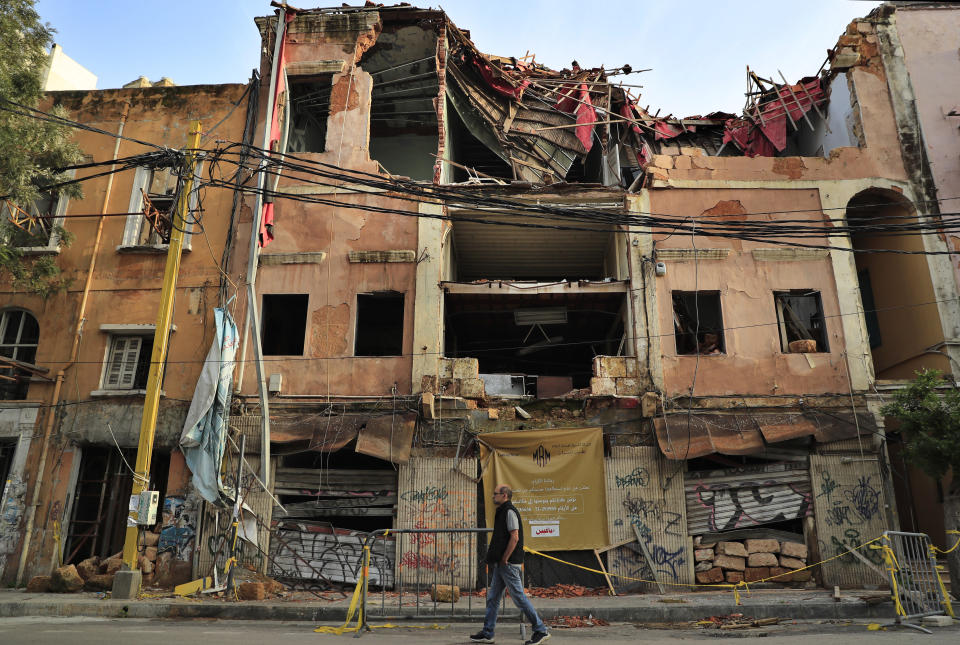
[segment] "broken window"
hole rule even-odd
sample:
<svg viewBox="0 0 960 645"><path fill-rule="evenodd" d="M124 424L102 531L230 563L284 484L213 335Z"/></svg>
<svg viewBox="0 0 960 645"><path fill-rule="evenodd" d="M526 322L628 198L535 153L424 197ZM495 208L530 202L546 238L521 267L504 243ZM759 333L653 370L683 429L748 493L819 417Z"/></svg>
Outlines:
<svg viewBox="0 0 960 645"><path fill-rule="evenodd" d="M0 203L0 243L25 250L56 250L59 243L58 229L62 226L63 216L68 198L45 193L26 208L21 208L9 202Z"/></svg>
<svg viewBox="0 0 960 645"><path fill-rule="evenodd" d="M357 295L357 318L355 338L355 356L402 356L404 308L404 293L388 291L375 293Z"/></svg>
<svg viewBox="0 0 960 645"><path fill-rule="evenodd" d="M155 247L168 244L172 227L172 212L174 208L174 200L179 178L175 168L153 168L141 167L136 170L122 243L122 247ZM191 197L191 208L195 207L195 197Z"/></svg>
<svg viewBox="0 0 960 645"><path fill-rule="evenodd" d="M101 390L142 390L146 388L152 353L154 337L152 333L139 335L123 334L111 335L109 340L108 353L102 381Z"/></svg>
<svg viewBox="0 0 960 645"><path fill-rule="evenodd" d="M800 290L780 292L774 294L781 340L781 350L786 353L829 352L825 322L820 293L815 291Z"/></svg>
<svg viewBox="0 0 960 645"><path fill-rule="evenodd" d="M332 74L321 74L313 76L292 77L289 83L289 114L290 118L287 148L287 152L293 153L312 152L324 152L326 148L327 125L329 116L332 86Z"/></svg>
<svg viewBox="0 0 960 645"><path fill-rule="evenodd" d="M39 326L37 320L27 311L16 309L9 309L0 313L0 356L31 364L35 361L39 337ZM26 400L30 382L30 374L7 363L0 362L0 400Z"/></svg>
<svg viewBox="0 0 960 645"><path fill-rule="evenodd" d="M264 355L303 356L304 349L307 315L309 298L309 294L265 294L263 297L261 315L261 330L262 350Z"/></svg>
<svg viewBox="0 0 960 645"><path fill-rule="evenodd" d="M676 350L679 355L705 355L725 353L725 347L720 295L719 291L684 292L674 291L672 297L674 315Z"/></svg>

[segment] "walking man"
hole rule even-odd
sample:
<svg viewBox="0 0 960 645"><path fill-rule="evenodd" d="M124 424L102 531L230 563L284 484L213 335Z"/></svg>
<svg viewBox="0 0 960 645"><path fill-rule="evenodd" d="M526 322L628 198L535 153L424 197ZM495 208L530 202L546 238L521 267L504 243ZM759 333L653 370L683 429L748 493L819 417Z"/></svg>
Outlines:
<svg viewBox="0 0 960 645"><path fill-rule="evenodd" d="M495 487L493 497L496 508L493 531L486 559L490 576L486 602L486 612L483 630L470 637L471 641L481 643L494 643L494 634L500 605L504 589L508 590L512 600L528 619L533 627L533 636L524 645L536 645L550 638L549 633L524 592L522 579L523 547L523 533L520 515L512 503L512 489L502 484Z"/></svg>

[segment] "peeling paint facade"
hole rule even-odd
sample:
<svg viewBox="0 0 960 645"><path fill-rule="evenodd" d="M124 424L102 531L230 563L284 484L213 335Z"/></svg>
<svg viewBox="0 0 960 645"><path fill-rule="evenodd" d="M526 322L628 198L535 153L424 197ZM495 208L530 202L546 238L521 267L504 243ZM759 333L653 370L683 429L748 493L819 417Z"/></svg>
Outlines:
<svg viewBox="0 0 960 645"><path fill-rule="evenodd" d="M438 503L439 489L473 491L483 433L601 427L604 435L609 535L629 540L635 527L672 583L731 576L695 553L712 540L769 538L801 543L810 562L870 538L875 527L938 528L917 523L937 510L891 476L881 399L923 366L957 375L958 273L944 235L877 235L870 222L935 221L941 212L933 199L954 196L957 124L937 81L957 60L930 69L931 47L960 15L950 8L883 8L845 28L822 73L793 85L756 80L763 92L743 114L665 120L648 114L615 83L616 70L549 70L521 60L484 55L442 11L399 6L307 10L288 14L281 49L276 43L278 16L257 18L263 42L255 127L244 133L245 94L242 85L54 94L82 122L115 123L123 100L131 100L130 136L182 146L187 117L217 123L221 139L259 141L276 111L278 147L290 162L266 180L270 219L260 231L257 194L219 188L206 196L204 229L214 257L195 239L182 267L157 445L174 448L211 334L210 314L223 283L238 325L250 309L244 287L251 236L263 235L254 287L260 334L259 349L244 324L231 423L255 444L262 418L257 361L269 390L272 490L287 516L266 499L260 519L298 537L291 562L318 546L380 528L459 528L481 524L483 501L460 502L456 514ZM91 404L62 407L52 440L64 453L51 473L50 505L75 495L79 460L90 443L134 447L138 430L138 402L101 393L107 337L152 323L163 256L114 246L127 235L122 221L107 217L80 357L63 397L104 397ZM71 290L44 303L23 294L4 294L2 306L29 309L42 323L36 363L56 371L69 352L77 295ZM174 450L166 469L171 512L159 532L173 544L203 544L203 527L191 514L184 467ZM0 554L7 548L7 580L24 502L19 484L39 448L20 444L0 519ZM68 220L77 241L58 255L62 267L82 281L96 220ZM293 583L347 575L320 557L311 567L257 564L263 571ZM819 584L863 585L873 574L856 560L814 574ZM49 406L50 384L36 382L8 426L22 428L24 411ZM645 564L620 543L605 559L611 571L634 576ZM109 158L109 144L82 132L81 145L96 159ZM52 547L45 525L37 537L46 546L29 570L49 569ZM766 234L775 224L793 224L808 233L802 240ZM413 459L437 484L395 473ZM104 191L90 182L81 212L94 212ZM530 584L553 584L557 572L533 565ZM868 496L877 503L856 509L843 505L846 493ZM570 550L557 556L593 566L594 553ZM113 200L130 197L130 177L119 176ZM284 77L278 97L269 96L273 70ZM123 320L111 302L123 297ZM262 552L282 552L261 539Z"/></svg>

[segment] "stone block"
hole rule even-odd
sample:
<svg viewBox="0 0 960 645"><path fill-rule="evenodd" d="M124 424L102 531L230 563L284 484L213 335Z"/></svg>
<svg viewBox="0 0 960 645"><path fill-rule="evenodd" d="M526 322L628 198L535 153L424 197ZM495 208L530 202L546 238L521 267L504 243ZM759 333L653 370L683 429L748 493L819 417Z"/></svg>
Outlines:
<svg viewBox="0 0 960 645"><path fill-rule="evenodd" d="M694 553L695 557L695 561L713 560L714 556L714 550L711 548L704 548L702 549L696 549Z"/></svg>
<svg viewBox="0 0 960 645"><path fill-rule="evenodd" d="M795 558L804 559L808 558L808 550L805 544L793 542L782 542L780 545L780 553L784 556Z"/></svg>
<svg viewBox="0 0 960 645"><path fill-rule="evenodd" d="M51 591L58 593L72 593L83 589L84 581L78 572L76 566L71 564L55 569L51 575L50 586Z"/></svg>
<svg viewBox="0 0 960 645"><path fill-rule="evenodd" d="M637 378L639 375L639 368L637 359L634 357L624 357L625 375L628 378Z"/></svg>
<svg viewBox="0 0 960 645"><path fill-rule="evenodd" d="M122 568L123 564L121 557L112 557L111 557L101 563L100 572L111 575L119 571Z"/></svg>
<svg viewBox="0 0 960 645"><path fill-rule="evenodd" d="M770 576L774 578L773 582L784 583L792 581L792 571L781 567L771 567L770 572Z"/></svg>
<svg viewBox="0 0 960 645"><path fill-rule="evenodd" d="M778 562L777 556L772 553L749 553L747 563L748 567L768 567L777 566Z"/></svg>
<svg viewBox="0 0 960 645"><path fill-rule="evenodd" d="M485 397L485 384L482 378L469 378L467 379L463 379L460 384L460 396L467 398L481 399Z"/></svg>
<svg viewBox="0 0 960 645"><path fill-rule="evenodd" d="M616 378L615 381L616 394L622 396L633 396L639 394L640 386L638 379L628 378Z"/></svg>
<svg viewBox="0 0 960 645"><path fill-rule="evenodd" d="M424 375L421 379L421 392L426 393L436 393L438 385L437 387L438 380L436 376L430 375Z"/></svg>
<svg viewBox="0 0 960 645"><path fill-rule="evenodd" d="M724 582L724 571L719 567L715 567L707 571L696 573L696 579L699 584L710 584Z"/></svg>
<svg viewBox="0 0 960 645"><path fill-rule="evenodd" d="M682 144L679 148L681 155L692 157L701 157L705 156L704 150L702 148L693 146L682 146ZM674 157L674 163L676 168L676 163L679 157Z"/></svg>
<svg viewBox="0 0 960 645"><path fill-rule="evenodd" d="M856 66L860 61L860 53L854 49L848 47L844 47L834 57L830 64L832 70L836 70L847 69Z"/></svg>
<svg viewBox="0 0 960 645"><path fill-rule="evenodd" d="M651 418L656 416L659 403L660 403L660 395L655 392L645 392L641 397L641 413L644 418Z"/></svg>
<svg viewBox="0 0 960 645"><path fill-rule="evenodd" d="M924 616L922 622L924 626L939 627L949 627L953 625L954 619L949 616L943 615L936 615L932 616Z"/></svg>
<svg viewBox="0 0 960 645"><path fill-rule="evenodd" d="M99 573L99 565L100 567L99 557L96 556L86 559L77 564L76 567L77 571L81 577L85 580L89 579L90 577Z"/></svg>
<svg viewBox="0 0 960 645"><path fill-rule="evenodd" d="M430 588L430 597L433 601L443 603L459 602L461 594L460 588L455 585L432 584Z"/></svg>
<svg viewBox="0 0 960 645"><path fill-rule="evenodd" d="M85 581L85 589L95 591L110 591L113 586L115 576L106 574L97 574L93 575Z"/></svg>
<svg viewBox="0 0 960 645"><path fill-rule="evenodd" d="M856 35L844 35L839 38L838 44L842 46L850 46L854 47L859 45L862 37L858 34Z"/></svg>
<svg viewBox="0 0 960 645"><path fill-rule="evenodd" d="M652 180L667 181L669 177L668 173L664 170L660 168L647 165L646 169L645 169L648 175Z"/></svg>
<svg viewBox="0 0 960 645"><path fill-rule="evenodd" d="M718 543L717 548L717 553L719 554L744 558L748 555L748 554L742 542L724 541Z"/></svg>
<svg viewBox="0 0 960 645"><path fill-rule="evenodd" d="M33 576L28 583L25 591L28 593L45 593L50 591L51 576Z"/></svg>
<svg viewBox="0 0 960 645"><path fill-rule="evenodd" d="M139 558L139 566L141 570L144 575L154 573L155 567L155 563L147 558L146 556L142 555Z"/></svg>
<svg viewBox="0 0 960 645"><path fill-rule="evenodd" d="M709 560L705 561L698 562L695 566L695 572L701 572L708 571L714 568L713 560Z"/></svg>
<svg viewBox="0 0 960 645"><path fill-rule="evenodd" d="M121 570L116 573L112 590L111 598L115 600L131 600L137 598L142 582L142 573L138 570Z"/></svg>
<svg viewBox="0 0 960 645"><path fill-rule="evenodd" d="M715 565L724 569L742 571L746 568L745 558L726 555L717 555L714 560Z"/></svg>
<svg viewBox="0 0 960 645"><path fill-rule="evenodd" d="M685 155L676 157L674 161L674 165L675 169L682 170L688 170L692 169L692 162L689 156Z"/></svg>
<svg viewBox="0 0 960 645"><path fill-rule="evenodd" d="M242 582L237 587L237 595L240 600L262 600L266 597L266 593L264 585L262 582Z"/></svg>
<svg viewBox="0 0 960 645"><path fill-rule="evenodd" d="M790 577L792 582L804 582L808 581L812 579L812 570L808 569L801 571L794 571Z"/></svg>
<svg viewBox="0 0 960 645"><path fill-rule="evenodd" d="M603 377L591 377L591 393L595 396L616 396L616 384L614 379Z"/></svg>
<svg viewBox="0 0 960 645"><path fill-rule="evenodd" d="M857 31L862 34L872 33L874 29L872 23L865 21L859 21L856 25Z"/></svg>
<svg viewBox="0 0 960 645"><path fill-rule="evenodd" d="M663 169L673 169L673 157L669 155L653 155L649 164Z"/></svg>
<svg viewBox="0 0 960 645"><path fill-rule="evenodd" d="M448 379L453 378L453 371L454 359L441 359L439 362L439 377L443 379Z"/></svg>
<svg viewBox="0 0 960 645"><path fill-rule="evenodd" d="M479 377L478 359L473 358L459 358L454 359L453 370L453 379L475 379Z"/></svg>
<svg viewBox="0 0 960 645"><path fill-rule="evenodd" d="M747 567L744 571L744 580L747 582L755 582L763 579L769 577L770 573L770 567Z"/></svg>
<svg viewBox="0 0 960 645"><path fill-rule="evenodd" d="M488 408L487 410L488 420L499 420L499 412L500 412L498 408Z"/></svg>
<svg viewBox="0 0 960 645"><path fill-rule="evenodd" d="M742 581L744 577L743 572L737 571L726 571L725 576L726 582L731 583L738 583Z"/></svg>
<svg viewBox="0 0 960 645"><path fill-rule="evenodd" d="M745 547L748 554L764 552L765 553L780 553L780 544L777 540L767 539L747 539L745 542Z"/></svg>
<svg viewBox="0 0 960 645"><path fill-rule="evenodd" d="M155 562L158 554L158 550L156 546L149 546L144 549L144 554L147 559Z"/></svg>
<svg viewBox="0 0 960 645"><path fill-rule="evenodd" d="M627 376L626 371L626 358L622 357L604 356L600 357L603 372L603 376L614 378L622 378Z"/></svg>
<svg viewBox="0 0 960 645"><path fill-rule="evenodd" d="M799 569L804 567L807 564L802 560L781 555L779 559L779 563L781 567L789 569Z"/></svg>

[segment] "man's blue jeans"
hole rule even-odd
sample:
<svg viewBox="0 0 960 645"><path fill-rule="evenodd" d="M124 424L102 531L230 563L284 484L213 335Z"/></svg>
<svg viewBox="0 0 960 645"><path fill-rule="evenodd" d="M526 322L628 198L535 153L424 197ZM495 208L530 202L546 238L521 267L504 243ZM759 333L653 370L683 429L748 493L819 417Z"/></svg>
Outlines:
<svg viewBox="0 0 960 645"><path fill-rule="evenodd" d="M521 610L533 627L534 633L547 631L546 627L539 617L523 590L522 569L520 565L510 564L497 564L492 567L486 602L486 612L483 631L488 637L493 637L495 629L502 596L505 589L509 591L510 596L517 608Z"/></svg>

